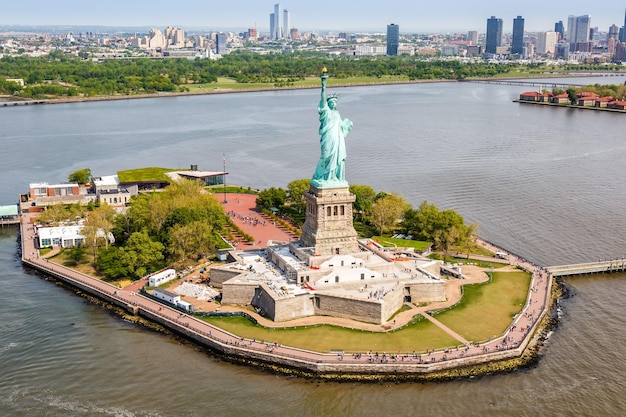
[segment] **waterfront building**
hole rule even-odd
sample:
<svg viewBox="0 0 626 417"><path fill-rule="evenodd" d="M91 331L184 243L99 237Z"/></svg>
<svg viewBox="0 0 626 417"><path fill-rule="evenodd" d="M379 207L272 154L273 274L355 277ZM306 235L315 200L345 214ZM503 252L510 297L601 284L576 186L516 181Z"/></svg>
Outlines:
<svg viewBox="0 0 626 417"><path fill-rule="evenodd" d="M523 55L524 51L524 18L521 16L517 16L513 21L512 45L511 46L511 54Z"/></svg>
<svg viewBox="0 0 626 417"><path fill-rule="evenodd" d="M538 34L537 47L537 53L544 55L553 55L555 51L555 47L558 39L558 32L541 32Z"/></svg>
<svg viewBox="0 0 626 417"><path fill-rule="evenodd" d="M502 32L503 26L502 19L491 16L487 21L486 43L485 52L489 54L496 54L499 48L502 44Z"/></svg>
<svg viewBox="0 0 626 417"><path fill-rule="evenodd" d="M387 47L386 54L389 56L398 56L399 34L399 26L393 23L387 26Z"/></svg>

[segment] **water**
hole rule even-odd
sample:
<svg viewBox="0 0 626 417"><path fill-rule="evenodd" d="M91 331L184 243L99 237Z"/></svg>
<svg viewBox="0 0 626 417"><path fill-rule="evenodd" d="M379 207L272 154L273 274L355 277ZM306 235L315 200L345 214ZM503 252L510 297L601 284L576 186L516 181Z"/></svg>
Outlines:
<svg viewBox="0 0 626 417"><path fill-rule="evenodd" d="M626 411L623 347L626 339L621 315L626 288L626 275L569 279L574 295L564 303L564 321L550 340L546 355L533 370L441 384L335 384L271 375L224 362L191 346L127 323L22 267L17 256L16 228L0 228L0 261L3 285L0 307L0 416L202 416L216 414L231 416L268 415L294 416L465 415L471 416L620 415ZM497 85L440 83L434 84L337 89L341 114L356 124L348 139L347 180L403 195L415 206L425 199L442 209L455 208L469 221L479 222L482 236L546 266L625 256L623 208L626 204L624 115L550 108L511 103L525 88ZM311 176L319 154L316 110L318 91L275 92L9 108L0 109L3 179L0 183L0 204L11 204L31 181L61 182L74 170L89 166L95 175L109 175L120 169L148 166L182 167L197 163L200 169L220 170L225 153L230 182L254 187L285 186L290 180ZM613 77L603 82L623 83L624 79Z"/></svg>

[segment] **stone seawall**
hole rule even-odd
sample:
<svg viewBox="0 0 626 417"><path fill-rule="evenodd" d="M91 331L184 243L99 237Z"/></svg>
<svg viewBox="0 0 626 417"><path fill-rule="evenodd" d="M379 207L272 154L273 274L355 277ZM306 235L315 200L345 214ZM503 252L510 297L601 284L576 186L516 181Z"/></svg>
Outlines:
<svg viewBox="0 0 626 417"><path fill-rule="evenodd" d="M41 260L23 259L24 264L36 269L47 275L107 304L118 307L126 313L131 314L161 326L200 346L214 351L230 361L286 374L345 381L402 380L445 380L501 372L509 372L536 362L540 345L546 332L553 323L549 316L549 308L545 309L539 318L532 337L524 337L518 347L492 351L480 351L480 346L467 347L467 355L463 354L463 348L450 350L443 359L441 351L418 355L388 355L384 361L377 356L364 354L358 356L336 352L326 354L254 340L244 339L145 298L137 294L121 290L109 284L59 265ZM551 297L558 296L559 292L553 292Z"/></svg>

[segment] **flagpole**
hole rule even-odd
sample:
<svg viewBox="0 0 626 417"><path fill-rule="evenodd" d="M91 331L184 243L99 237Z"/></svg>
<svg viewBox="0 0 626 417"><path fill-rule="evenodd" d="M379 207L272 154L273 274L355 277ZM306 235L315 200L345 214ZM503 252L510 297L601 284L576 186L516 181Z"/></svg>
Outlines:
<svg viewBox="0 0 626 417"><path fill-rule="evenodd" d="M227 203L226 194L226 183L225 179L226 174L226 170L225 165L226 167L226 163L225 152L223 155L223 182L224 198L223 203L225 204Z"/></svg>

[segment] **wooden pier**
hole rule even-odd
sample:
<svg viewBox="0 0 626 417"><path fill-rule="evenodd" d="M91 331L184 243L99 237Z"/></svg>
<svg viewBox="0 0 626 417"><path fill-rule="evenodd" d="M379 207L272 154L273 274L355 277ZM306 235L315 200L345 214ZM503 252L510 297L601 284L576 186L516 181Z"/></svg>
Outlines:
<svg viewBox="0 0 626 417"><path fill-rule="evenodd" d="M555 277L563 277L581 275L596 274L611 273L626 272L626 258L621 258L617 259L613 259L589 263L566 265L546 267L546 269Z"/></svg>

